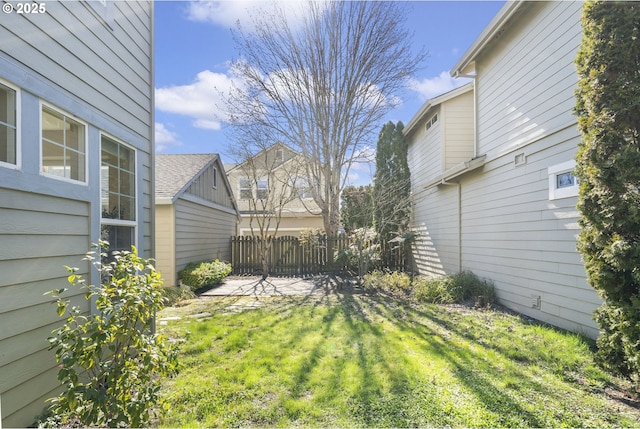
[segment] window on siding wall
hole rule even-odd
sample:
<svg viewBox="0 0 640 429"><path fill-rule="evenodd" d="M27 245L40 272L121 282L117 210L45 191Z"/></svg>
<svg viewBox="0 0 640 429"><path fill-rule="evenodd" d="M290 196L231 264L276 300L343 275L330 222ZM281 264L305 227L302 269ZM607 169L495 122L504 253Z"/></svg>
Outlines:
<svg viewBox="0 0 640 429"><path fill-rule="evenodd" d="M573 170L575 167L575 160L571 160L566 162L552 166L548 168L549 192L549 199L552 200L573 197L578 195L579 188L578 179L573 175Z"/></svg>
<svg viewBox="0 0 640 429"><path fill-rule="evenodd" d="M18 116L19 94L18 90L10 87L0 82L0 164L5 163L14 165L18 165Z"/></svg>
<svg viewBox="0 0 640 429"><path fill-rule="evenodd" d="M217 177L218 175L218 171L216 167L213 167L212 176L212 187L213 189L217 189L217 183L218 179Z"/></svg>
<svg viewBox="0 0 640 429"><path fill-rule="evenodd" d="M42 172L47 175L86 183L86 125L53 108L43 105L41 118L42 152Z"/></svg>
<svg viewBox="0 0 640 429"><path fill-rule="evenodd" d="M101 239L110 242L110 250L129 250L135 243L136 213L136 194L135 151L128 147L104 135L101 138Z"/></svg>
<svg viewBox="0 0 640 429"><path fill-rule="evenodd" d="M438 121L438 114L435 114L428 120L425 126L425 129L428 130Z"/></svg>
<svg viewBox="0 0 640 429"><path fill-rule="evenodd" d="M239 182L239 194L241 200L249 200L254 197L259 200L266 199L268 194L268 179L258 179L254 185L254 181L248 178L241 178Z"/></svg>

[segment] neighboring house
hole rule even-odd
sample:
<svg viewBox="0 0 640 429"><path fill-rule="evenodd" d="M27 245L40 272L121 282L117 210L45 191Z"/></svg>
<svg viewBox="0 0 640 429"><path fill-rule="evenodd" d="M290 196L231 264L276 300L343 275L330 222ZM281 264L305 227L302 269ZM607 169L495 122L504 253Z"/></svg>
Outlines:
<svg viewBox="0 0 640 429"><path fill-rule="evenodd" d="M93 284L101 283L97 273L82 256L102 237L109 239L114 248L128 248L135 243L143 257L153 256L153 76L153 5L151 1L119 2L113 1L73 2L39 2L37 13L3 13L0 24L0 427L23 427L31 425L46 405L44 401L60 392L54 352L48 350L48 338L60 322L50 296L42 295L47 291L68 287L66 266L78 267L80 273ZM83 293L72 289L67 293L72 303L87 312L91 311Z"/></svg>
<svg viewBox="0 0 640 429"><path fill-rule="evenodd" d="M156 269L160 271L166 285L178 285L177 272L191 262L216 259L231 261L231 237L235 235L239 215L232 192L219 156L215 154L157 154L156 159L156 186L155 193L156 215Z"/></svg>
<svg viewBox="0 0 640 429"><path fill-rule="evenodd" d="M238 235L259 235L259 217L264 218L266 212L272 214L280 211L281 216L277 234L274 234L277 215L271 221L268 235L287 236L298 236L303 229L324 229L321 212L314 200L308 182L299 168L300 153L281 143L276 143L241 164L231 165L227 168L227 174L237 200L242 219L238 229Z"/></svg>
<svg viewBox="0 0 640 429"><path fill-rule="evenodd" d="M406 127L413 192L415 197L414 226L421 234L414 253L418 270L424 274L451 273L466 269L493 280L501 303L533 318L592 337L599 333L591 314L602 303L597 294L586 282L584 266L576 246L579 213L576 208L578 188L575 177L571 174L580 137L574 112L577 77L574 62L582 35L580 21L582 2L533 2L509 1L501 10L452 70L452 76L474 76L474 84L449 93L428 102ZM449 114L451 107L463 105L466 118ZM465 150L450 158L448 151L463 145ZM439 119L429 125L430 118L437 114ZM476 125L470 135L468 124Z"/></svg>

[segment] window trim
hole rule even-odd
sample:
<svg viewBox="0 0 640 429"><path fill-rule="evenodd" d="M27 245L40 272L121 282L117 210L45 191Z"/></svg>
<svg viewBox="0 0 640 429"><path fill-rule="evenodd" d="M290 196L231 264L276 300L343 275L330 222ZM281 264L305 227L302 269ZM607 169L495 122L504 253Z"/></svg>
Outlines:
<svg viewBox="0 0 640 429"><path fill-rule="evenodd" d="M138 200L139 192L138 167L137 163L138 159L138 152L135 147L117 138L110 134L103 131L99 132L100 153L99 157L100 173L100 184L99 189L101 200L102 196L102 150L103 138L106 138L133 151L134 159L133 158L134 170L134 214L135 220L127 220L108 218L102 218L102 201L100 201L100 230L102 231L102 225L121 226L133 227L133 245L138 247L138 230L140 221Z"/></svg>
<svg viewBox="0 0 640 429"><path fill-rule="evenodd" d="M218 185L218 170L216 166L213 166L212 179L212 187L213 189L217 189Z"/></svg>
<svg viewBox="0 0 640 429"><path fill-rule="evenodd" d="M1 84L15 91L16 96L15 99L16 121L15 138L15 149L16 163L14 164L0 160L0 167L16 170L20 170L22 167L22 149L21 122L22 112L21 88L2 79L0 79L0 84Z"/></svg>
<svg viewBox="0 0 640 429"><path fill-rule="evenodd" d="M554 200L579 196L578 195L579 191L579 182L573 171L576 165L575 160L571 160L548 167L549 198L549 200ZM572 186L558 188L557 183L557 177L565 173L571 173L575 178L575 184Z"/></svg>
<svg viewBox="0 0 640 429"><path fill-rule="evenodd" d="M40 175L49 178L79 185L88 186L89 182L89 147L88 142L89 128L88 123L82 120L76 116L53 105L42 100L40 100L39 107L39 152L40 156L39 165ZM44 159L42 140L43 142L43 110L45 107L73 120L74 121L80 123L84 128L84 181L76 180L51 174L44 172L44 168L43 163Z"/></svg>
<svg viewBox="0 0 640 429"><path fill-rule="evenodd" d="M437 112L431 116L429 120L428 119L425 125L425 131L429 131L433 126L434 125L438 122L439 118L438 119L438 114Z"/></svg>

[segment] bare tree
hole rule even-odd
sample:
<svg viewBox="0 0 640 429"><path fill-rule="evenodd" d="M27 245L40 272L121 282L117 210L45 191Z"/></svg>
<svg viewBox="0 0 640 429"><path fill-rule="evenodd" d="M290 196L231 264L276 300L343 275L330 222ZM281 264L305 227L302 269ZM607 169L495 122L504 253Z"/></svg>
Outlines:
<svg viewBox="0 0 640 429"><path fill-rule="evenodd" d="M258 141L252 141L232 147L228 151L241 163L229 170L232 180L239 190L238 203L243 217L248 217L252 235L259 238L263 278L269 276L271 239L276 236L284 213L291 202L300 200L297 190L298 186L301 182L299 178L300 172L299 154L280 142L266 147Z"/></svg>
<svg viewBox="0 0 640 429"><path fill-rule="evenodd" d="M242 58L234 63L234 72L242 83L226 96L226 105L235 141L248 141L267 138L274 142L281 141L301 152L304 172L314 199L322 214L325 232L330 236L338 232L340 195L352 164L358 161L363 149L387 112L399 102L397 95L425 57L425 53L412 54L410 36L403 27L406 14L405 7L396 2L342 1L314 2L305 2L305 12L294 25L279 2L253 16L253 31L246 31L239 25L235 36Z"/></svg>

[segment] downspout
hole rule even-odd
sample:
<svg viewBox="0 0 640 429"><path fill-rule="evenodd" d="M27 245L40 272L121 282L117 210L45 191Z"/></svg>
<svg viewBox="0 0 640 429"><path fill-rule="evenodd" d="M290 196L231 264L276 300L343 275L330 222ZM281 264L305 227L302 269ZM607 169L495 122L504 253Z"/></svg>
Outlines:
<svg viewBox="0 0 640 429"><path fill-rule="evenodd" d="M462 220L461 205L462 200L461 197L461 186L460 182L447 182L444 178L440 184L447 186L455 186L457 191L457 229L458 251L458 272L462 272L462 237L461 224Z"/></svg>
<svg viewBox="0 0 640 429"><path fill-rule="evenodd" d="M478 140L477 117L477 79L476 81L477 75L475 74L467 74L463 75L458 71L456 71L454 78L466 78L473 79L473 142L473 160L478 156Z"/></svg>

